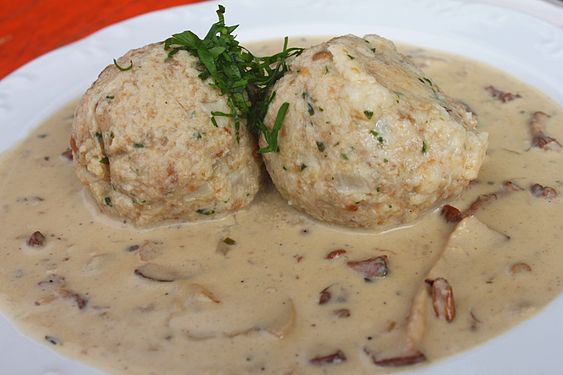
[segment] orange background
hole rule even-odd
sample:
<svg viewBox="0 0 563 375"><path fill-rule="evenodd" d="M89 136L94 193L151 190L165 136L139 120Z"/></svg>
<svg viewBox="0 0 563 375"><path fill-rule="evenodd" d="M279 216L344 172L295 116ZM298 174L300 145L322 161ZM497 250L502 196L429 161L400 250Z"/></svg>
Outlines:
<svg viewBox="0 0 563 375"><path fill-rule="evenodd" d="M119 21L154 10L197 2L202 0L0 0L0 79L27 62L51 50L82 38L104 27Z"/></svg>

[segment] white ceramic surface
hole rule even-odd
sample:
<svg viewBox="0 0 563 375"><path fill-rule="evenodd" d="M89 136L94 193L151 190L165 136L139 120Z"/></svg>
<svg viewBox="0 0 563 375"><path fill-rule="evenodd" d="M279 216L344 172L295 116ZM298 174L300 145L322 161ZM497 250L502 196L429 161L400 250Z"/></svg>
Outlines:
<svg viewBox="0 0 563 375"><path fill-rule="evenodd" d="M242 24L238 31L240 41L250 41L285 36L377 33L391 39L452 52L478 59L505 70L541 90L563 105L563 29L522 13L482 3L452 0L358 0L351 2L339 0L313 0L306 2L299 0L228 0L221 2L227 7L226 24ZM202 35L215 20L216 2L207 2L147 14L109 27L85 39L40 57L0 81L0 152L7 149L67 102L80 96L104 67L131 48L164 39L173 33L188 29ZM414 371L418 374L563 374L563 295L531 319L481 346ZM7 319L0 314L0 374L29 375L99 375L103 373L57 354L44 343L36 343L21 335Z"/></svg>

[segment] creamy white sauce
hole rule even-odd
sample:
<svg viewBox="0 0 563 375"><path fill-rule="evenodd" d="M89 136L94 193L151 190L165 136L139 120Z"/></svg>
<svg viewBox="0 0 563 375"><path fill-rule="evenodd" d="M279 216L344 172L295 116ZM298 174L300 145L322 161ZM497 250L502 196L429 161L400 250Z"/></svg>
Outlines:
<svg viewBox="0 0 563 375"><path fill-rule="evenodd" d="M503 196L476 212L476 217L495 232L456 231L457 248L453 240L445 252L447 241L455 226L446 222L436 210L412 225L379 234L334 227L318 223L288 206L271 186L266 186L249 208L217 221L140 230L100 217L85 199L71 163L59 156L67 147L74 103L55 115L2 159L0 193L1 256L0 287L2 309L28 334L63 352L116 374L230 374L253 373L284 374L371 374L390 370L374 364L366 352L380 356L404 351L402 330L413 316L414 296L426 293L421 309L426 312L423 333L415 344L430 362L481 343L531 316L561 292L563 207L562 198L546 199L533 196L528 189L533 182L563 190L563 153L530 147L529 120L533 112L542 111L549 115L546 133L563 141L562 108L530 87L497 70L464 58L404 47L403 51L414 53L414 60L447 93L466 102L479 116L481 129L489 133L490 147L477 183L451 204L463 210L481 194L499 191L504 180L511 180L525 189ZM454 292L457 314L451 323L435 317L424 282L429 273L448 278ZM389 276L368 283L346 263L384 255L389 259ZM485 87L490 85L522 96L505 104L491 96ZM313 358L332 354L340 350L347 360L322 365L310 364ZM25 243L35 230L46 236L45 246L31 247ZM135 274L134 270L174 280L160 283ZM346 249L344 256L328 261L325 256L334 249ZM319 305L321 293L328 286L332 299ZM513 265L526 263L521 272L513 272ZM259 55L272 47L255 47Z"/></svg>

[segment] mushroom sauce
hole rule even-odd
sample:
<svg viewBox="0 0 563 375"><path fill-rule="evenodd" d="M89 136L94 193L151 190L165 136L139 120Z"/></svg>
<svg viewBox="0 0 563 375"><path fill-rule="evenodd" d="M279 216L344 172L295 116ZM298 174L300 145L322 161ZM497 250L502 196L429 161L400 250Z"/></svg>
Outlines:
<svg viewBox="0 0 563 375"><path fill-rule="evenodd" d="M478 116L481 129L489 133L489 152L478 179L468 187L461 198L433 211L414 223L381 233L346 229L317 222L289 207L268 182L250 207L215 221L164 226L144 231L102 216L89 200L76 176L67 149L74 104L70 104L33 132L23 143L4 155L0 169L0 213L1 243L0 293L3 311L26 333L63 352L115 374L371 374L427 364L490 339L532 315L561 292L563 214L563 201L559 195L563 189L563 157L558 140L563 140L563 108L534 89L497 70L474 61L442 53L403 47L404 52L450 95L464 101ZM254 46L260 55L273 47Z"/></svg>

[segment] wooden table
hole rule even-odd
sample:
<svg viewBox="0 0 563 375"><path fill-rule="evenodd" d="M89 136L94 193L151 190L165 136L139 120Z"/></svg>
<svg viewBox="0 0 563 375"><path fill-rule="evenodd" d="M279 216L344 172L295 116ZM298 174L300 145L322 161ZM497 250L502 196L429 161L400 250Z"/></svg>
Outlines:
<svg viewBox="0 0 563 375"><path fill-rule="evenodd" d="M148 12L165 8L197 2L202 0L0 0L0 79L4 77L22 65L49 51L82 38L110 24Z"/></svg>

